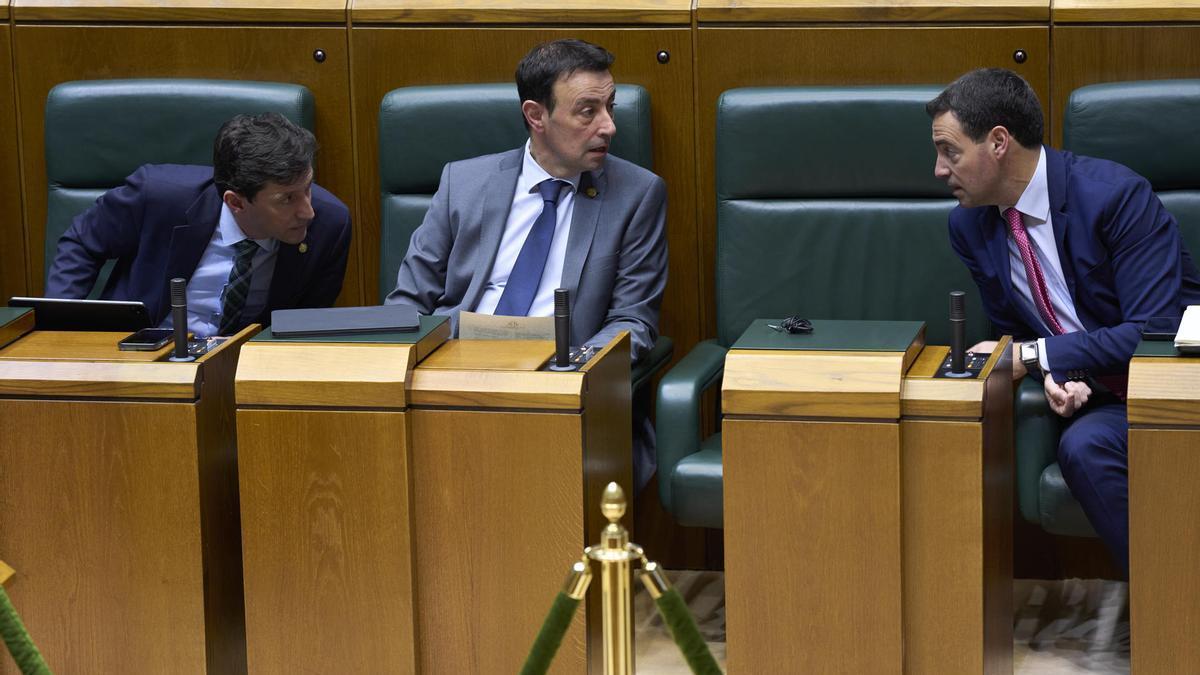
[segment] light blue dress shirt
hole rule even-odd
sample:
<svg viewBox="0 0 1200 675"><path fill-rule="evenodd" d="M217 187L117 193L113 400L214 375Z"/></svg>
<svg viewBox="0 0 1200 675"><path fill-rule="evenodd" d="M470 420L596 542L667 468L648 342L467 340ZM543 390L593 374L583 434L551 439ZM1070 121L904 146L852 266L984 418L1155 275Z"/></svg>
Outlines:
<svg viewBox="0 0 1200 675"><path fill-rule="evenodd" d="M1063 271L1054 234L1049 202L1045 148L1042 146L1035 173L1014 207L1021 215L1032 247L1041 267L1054 313L1065 332L1083 331L1084 327L1078 318ZM1047 333L1053 333L1042 317L1033 299L1032 293L1020 251L1010 232L1007 239L1009 251L1010 275L1012 286L1018 297ZM1039 360L1044 371L1049 371L1044 338L1038 338ZM1007 223L1004 214L1009 206L999 206L1002 222Z"/></svg>
<svg viewBox="0 0 1200 675"><path fill-rule="evenodd" d="M554 178L533 159L528 140L523 157L522 167L490 277L474 311L487 314L494 313L519 254L536 220L542 211L543 201L535 187L543 181ZM580 175L562 179L571 185L561 191L557 205L557 221L545 267L530 309L527 316L552 316L554 308L553 292L560 286L573 213L574 197L580 184Z"/></svg>
<svg viewBox="0 0 1200 675"><path fill-rule="evenodd" d="M198 337L216 336L222 319L221 311L230 273L232 269L235 245L246 238L227 205L222 204L219 222L196 268L188 282L186 293L188 308L188 329ZM271 238L253 240L260 246L252 261L252 275L243 317L255 317L266 307L279 242ZM160 327L173 328L172 317L169 312Z"/></svg>

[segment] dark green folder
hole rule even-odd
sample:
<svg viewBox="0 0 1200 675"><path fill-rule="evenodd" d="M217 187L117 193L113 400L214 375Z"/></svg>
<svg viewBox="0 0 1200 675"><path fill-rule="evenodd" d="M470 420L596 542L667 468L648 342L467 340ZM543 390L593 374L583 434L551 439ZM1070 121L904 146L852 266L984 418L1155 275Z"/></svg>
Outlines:
<svg viewBox="0 0 1200 675"><path fill-rule="evenodd" d="M923 332L925 324L920 321L812 320L813 332L808 334L790 334L772 329L767 324L781 325L782 319L758 319L753 322L732 346L732 349L763 350L861 351L905 352Z"/></svg>
<svg viewBox="0 0 1200 675"><path fill-rule="evenodd" d="M0 326L6 325L18 319L26 313L33 311L31 308L23 307L0 307Z"/></svg>
<svg viewBox="0 0 1200 675"><path fill-rule="evenodd" d="M1193 356L1190 354L1182 354L1176 349L1172 340L1142 340L1137 347L1134 353L1134 357L1168 357Z"/></svg>
<svg viewBox="0 0 1200 675"><path fill-rule="evenodd" d="M268 341L281 342L353 343L416 344L443 323L449 320L447 316L419 316L420 325L417 331L382 333L335 335L304 337L275 337L269 327L251 338L250 342L264 342Z"/></svg>

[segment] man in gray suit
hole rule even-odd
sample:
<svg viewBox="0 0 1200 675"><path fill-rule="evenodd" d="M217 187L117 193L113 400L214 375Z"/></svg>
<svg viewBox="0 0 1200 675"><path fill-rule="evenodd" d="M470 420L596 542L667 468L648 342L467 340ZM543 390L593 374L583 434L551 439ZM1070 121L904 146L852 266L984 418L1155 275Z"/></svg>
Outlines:
<svg viewBox="0 0 1200 675"><path fill-rule="evenodd" d="M560 40L536 46L518 65L516 79L529 140L522 148L447 164L423 223L414 233L398 275L397 286L385 302L415 305L421 313L450 315L455 322L461 310L501 315L552 316L554 288L569 288L571 303L571 344L601 346L622 330L630 331L635 362L654 345L667 271L665 231L665 185L661 178L634 164L607 154L616 130L612 114L616 86L608 69L615 57L604 48L578 40Z"/></svg>

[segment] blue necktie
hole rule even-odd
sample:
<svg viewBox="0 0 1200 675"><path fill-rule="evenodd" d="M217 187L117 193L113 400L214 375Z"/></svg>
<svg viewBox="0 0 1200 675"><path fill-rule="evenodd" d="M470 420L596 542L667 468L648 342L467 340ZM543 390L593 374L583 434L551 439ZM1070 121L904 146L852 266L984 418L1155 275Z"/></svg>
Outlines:
<svg viewBox="0 0 1200 675"><path fill-rule="evenodd" d="M556 226L557 216L557 202L562 186L570 184L564 181L549 179L538 184L537 188L544 202L542 212L535 221L519 253L494 314L508 316L526 316L532 304L542 277Z"/></svg>
<svg viewBox="0 0 1200 675"><path fill-rule="evenodd" d="M259 247L254 240L244 239L233 246L235 253L224 295L221 320L217 335L228 336L245 326L241 321L241 316L248 294L252 273L252 261Z"/></svg>

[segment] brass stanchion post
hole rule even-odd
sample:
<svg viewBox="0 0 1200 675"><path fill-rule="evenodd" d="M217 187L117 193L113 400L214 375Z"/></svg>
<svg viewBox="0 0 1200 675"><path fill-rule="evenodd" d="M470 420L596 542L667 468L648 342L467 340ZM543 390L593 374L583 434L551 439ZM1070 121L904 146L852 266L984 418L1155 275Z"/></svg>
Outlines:
<svg viewBox="0 0 1200 675"><path fill-rule="evenodd" d="M604 632L604 675L633 675L631 609L631 589L630 562L634 557L629 548L628 532L619 522L626 509L625 495L614 481L605 488L601 504L602 512L610 522L603 532L601 545L587 548L585 554L601 563L602 597L602 616Z"/></svg>

